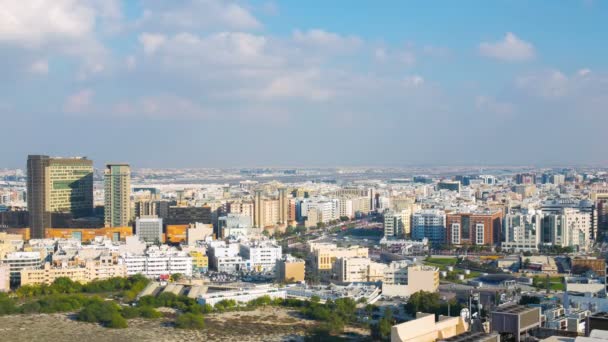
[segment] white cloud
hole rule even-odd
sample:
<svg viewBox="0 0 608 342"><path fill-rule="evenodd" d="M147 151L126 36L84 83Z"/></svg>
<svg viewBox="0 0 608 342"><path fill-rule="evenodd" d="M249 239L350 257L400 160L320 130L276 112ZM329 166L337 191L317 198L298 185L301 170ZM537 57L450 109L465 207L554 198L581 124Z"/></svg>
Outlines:
<svg viewBox="0 0 608 342"><path fill-rule="evenodd" d="M530 60L534 58L536 53L534 46L530 43L520 39L514 33L509 32L505 35L504 39L496 42L482 42L479 46L479 51L481 55L488 57L510 62L517 62Z"/></svg>
<svg viewBox="0 0 608 342"><path fill-rule="evenodd" d="M30 73L44 75L48 74L49 70L48 60L41 59L43 60L38 60L34 62L29 66L28 70Z"/></svg>
<svg viewBox="0 0 608 342"><path fill-rule="evenodd" d="M305 45L335 50L349 50L357 48L362 44L362 40L355 36L344 36L336 33L330 32L320 29L311 29L306 31L295 30L292 36L295 42Z"/></svg>
<svg viewBox="0 0 608 342"><path fill-rule="evenodd" d="M556 98L563 97L568 92L569 82L568 77L558 70L548 70L541 72L527 75L516 78L516 86L521 89L538 96L546 98Z"/></svg>
<svg viewBox="0 0 608 342"><path fill-rule="evenodd" d="M95 10L84 1L72 0L55 0L51 1L39 0L24 1L20 0L3 0L0 9L0 41L11 42L29 47L39 46L49 40L82 38L93 30L95 23Z"/></svg>
<svg viewBox="0 0 608 342"><path fill-rule="evenodd" d="M587 68L582 68L584 69L580 69L577 73L579 76L584 77L590 74L591 72L591 70Z"/></svg>
<svg viewBox="0 0 608 342"><path fill-rule="evenodd" d="M146 3L145 14L141 24L155 27L157 29L159 25L169 29L173 28L179 31L209 28L218 29L244 30L257 29L263 25L244 7L233 1L211 0L188 0L180 3L177 7L172 1L151 3L152 5Z"/></svg>
<svg viewBox="0 0 608 342"><path fill-rule="evenodd" d="M267 87L261 93L264 99L287 98L302 98L314 101L323 101L327 100L332 96L332 92L320 85L321 77L319 70L310 70L302 72L294 72L287 75L283 75L273 79Z"/></svg>
<svg viewBox="0 0 608 342"><path fill-rule="evenodd" d="M138 40L143 46L145 52L149 54L153 53L164 44L166 40L166 36L162 34L143 33L139 35Z"/></svg>
<svg viewBox="0 0 608 342"><path fill-rule="evenodd" d="M83 89L69 96L66 101L64 105L64 111L70 113L81 113L89 108L91 104L92 98L94 94L93 90L87 89Z"/></svg>
<svg viewBox="0 0 608 342"><path fill-rule="evenodd" d="M405 78L405 84L409 86L413 86L416 87L421 86L424 82L425 81L423 77L418 75L413 75Z"/></svg>

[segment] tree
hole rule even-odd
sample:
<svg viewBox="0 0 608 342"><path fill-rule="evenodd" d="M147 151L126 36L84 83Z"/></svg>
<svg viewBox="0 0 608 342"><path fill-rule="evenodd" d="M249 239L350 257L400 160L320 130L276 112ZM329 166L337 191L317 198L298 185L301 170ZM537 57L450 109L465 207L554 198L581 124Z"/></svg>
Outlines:
<svg viewBox="0 0 608 342"><path fill-rule="evenodd" d="M181 280L183 277L183 275L179 273L174 273L176 274L171 274L170 279L173 283L174 282Z"/></svg>
<svg viewBox="0 0 608 342"><path fill-rule="evenodd" d="M417 312L435 313L438 314L440 309L440 301L439 294L437 293L423 291L419 291L411 295L408 301L405 305L405 311L412 316L415 316Z"/></svg>
<svg viewBox="0 0 608 342"><path fill-rule="evenodd" d="M387 341L390 339L391 329L395 322L393 318L393 314L391 309L386 307L383 317L379 320L377 324L373 325L371 328L371 333L373 338L378 339L383 341Z"/></svg>

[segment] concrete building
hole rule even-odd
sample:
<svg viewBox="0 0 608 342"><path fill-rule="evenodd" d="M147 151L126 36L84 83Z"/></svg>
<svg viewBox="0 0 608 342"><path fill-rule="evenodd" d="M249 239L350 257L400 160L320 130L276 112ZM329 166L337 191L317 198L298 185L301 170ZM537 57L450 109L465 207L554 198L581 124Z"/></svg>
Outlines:
<svg viewBox="0 0 608 342"><path fill-rule="evenodd" d="M504 242L502 242L502 248L507 250L524 251L537 251L541 240L542 215L533 211L526 214L521 212L506 214L504 221Z"/></svg>
<svg viewBox="0 0 608 342"><path fill-rule="evenodd" d="M130 173L130 168L128 164L107 164L104 173L104 205L105 227L121 227L130 225L131 217L131 196Z"/></svg>
<svg viewBox="0 0 608 342"><path fill-rule="evenodd" d="M1 261L2 264L8 266L10 270L10 283L18 285L21 283L21 271L24 269L37 269L41 268L44 263L46 252L42 252L15 252L7 254Z"/></svg>
<svg viewBox="0 0 608 342"><path fill-rule="evenodd" d="M447 339L465 333L468 329L468 325L462 317L455 317L439 316L439 320L435 322L435 315L431 313L419 313L416 313L416 319L396 325L391 328L391 342L434 342L438 340Z"/></svg>
<svg viewBox="0 0 608 342"><path fill-rule="evenodd" d="M539 307L529 307L513 304L506 304L508 305L499 306L491 312L491 330L503 334L510 334L514 337L515 341L519 342L524 334L528 331L541 325L541 311Z"/></svg>
<svg viewBox="0 0 608 342"><path fill-rule="evenodd" d="M178 225L189 224L197 222L207 224L212 224L212 211L211 207L207 205L193 207L195 206L170 206L168 210L168 216L165 221L166 224Z"/></svg>
<svg viewBox="0 0 608 342"><path fill-rule="evenodd" d="M259 272L266 271L274 271L276 266L277 260L281 259L282 255L282 247L278 245L273 241L257 241L253 242L241 243L239 247L239 255L245 260L249 260L252 269Z"/></svg>
<svg viewBox="0 0 608 342"><path fill-rule="evenodd" d="M305 280L305 261L291 256L292 255L286 254L288 255L283 255L281 259L277 261L276 273L278 282L301 282Z"/></svg>
<svg viewBox="0 0 608 342"><path fill-rule="evenodd" d="M433 209L427 209L414 213L412 216L412 238L418 240L426 238L432 243L441 244L445 242L446 238L445 228L446 220L445 212L443 210Z"/></svg>
<svg viewBox="0 0 608 342"><path fill-rule="evenodd" d="M400 296L405 297L420 291L437 292L439 285L439 271L437 267L418 265L409 265L402 262L393 262L384 269L382 287L383 295L390 296Z"/></svg>
<svg viewBox="0 0 608 342"><path fill-rule="evenodd" d="M31 232L32 238L44 238L44 229L55 227L52 221L52 213L66 213L71 215L75 218L90 216L93 212L93 162L85 158L54 158L42 155L29 155L27 162L27 199Z"/></svg>
<svg viewBox="0 0 608 342"><path fill-rule="evenodd" d="M338 258L333 264L332 268L333 278L339 282L343 283L362 282L372 282L381 281L384 277L384 271L386 265L374 262L366 257L344 257L342 258Z"/></svg>
<svg viewBox="0 0 608 342"><path fill-rule="evenodd" d="M231 236L248 236L252 226L252 221L250 216L243 214L230 213L225 216L219 217L218 220L218 226L221 238L225 238Z"/></svg>
<svg viewBox="0 0 608 342"><path fill-rule="evenodd" d="M543 216L541 243L564 247L572 247L576 250L584 251L591 247L593 242L592 233L592 214L588 212L581 212L580 210L572 208L564 208L558 213L547 213Z"/></svg>
<svg viewBox="0 0 608 342"><path fill-rule="evenodd" d="M337 245L328 243L309 243L310 249L312 256L312 269L316 272L323 274L329 274L331 273L334 262L340 258L350 258L355 257L368 258L368 249L366 248L354 246L347 248L339 248Z"/></svg>
<svg viewBox="0 0 608 342"><path fill-rule="evenodd" d="M383 225L384 237L389 238L402 238L409 235L411 214L412 213L405 209L400 212L396 212L392 210L389 210L384 213Z"/></svg>
<svg viewBox="0 0 608 342"><path fill-rule="evenodd" d="M286 293L285 289L281 289L273 286L258 286L250 288L244 288L236 290L214 292L203 294L198 297L197 302L202 305L208 304L212 306L223 300L233 300L239 303L246 303L252 300L265 296L275 299L279 298L284 299L286 298Z"/></svg>
<svg viewBox="0 0 608 342"><path fill-rule="evenodd" d="M154 250L150 250L144 255L138 255L126 254L121 256L120 261L125 265L127 275L141 274L149 278L157 278L162 275L181 274L191 278L193 267L192 258L187 253L182 252Z"/></svg>
<svg viewBox="0 0 608 342"><path fill-rule="evenodd" d="M140 240L144 241L149 244L163 242L163 219L156 217L145 217L141 218L136 218L136 234Z"/></svg>
<svg viewBox="0 0 608 342"><path fill-rule="evenodd" d="M446 221L447 243L454 245L493 245L501 242L502 222L503 212L499 210L491 210L489 209L472 212L462 212L448 213L446 216Z"/></svg>
<svg viewBox="0 0 608 342"><path fill-rule="evenodd" d="M50 285L58 278L63 277L69 278L73 281L84 283L99 279L106 279L114 277L125 277L127 274L125 265L117 263L117 259L108 256L106 257L101 257L97 260L91 260L86 262L84 266L80 265L54 267L49 263L45 263L44 267L40 269L25 269L21 270L21 286L28 285L39 285L43 284Z"/></svg>

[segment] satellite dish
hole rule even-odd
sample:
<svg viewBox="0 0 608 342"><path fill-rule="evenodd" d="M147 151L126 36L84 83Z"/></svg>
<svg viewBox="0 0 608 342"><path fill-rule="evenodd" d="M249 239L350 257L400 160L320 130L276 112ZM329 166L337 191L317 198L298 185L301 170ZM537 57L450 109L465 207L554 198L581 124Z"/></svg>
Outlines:
<svg viewBox="0 0 608 342"><path fill-rule="evenodd" d="M463 320L468 320L470 315L469 309L468 308L464 308L460 311L460 315Z"/></svg>

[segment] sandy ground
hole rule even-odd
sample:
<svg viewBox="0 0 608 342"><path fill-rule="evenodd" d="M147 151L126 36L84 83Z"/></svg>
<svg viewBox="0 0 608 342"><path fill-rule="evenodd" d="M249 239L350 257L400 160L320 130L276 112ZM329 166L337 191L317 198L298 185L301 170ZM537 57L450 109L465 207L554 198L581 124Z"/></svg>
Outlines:
<svg viewBox="0 0 608 342"><path fill-rule="evenodd" d="M125 329L107 329L95 324L74 321L68 314L30 315L0 316L0 339L13 342L20 341L57 341L68 342L75 341L79 342L108 341L301 341L306 332L317 323L299 318L296 312L279 308L264 308L253 311L206 315L206 329L199 331L182 330L173 328L171 313L167 313L168 317L155 320L134 319L129 321L129 327Z"/></svg>

